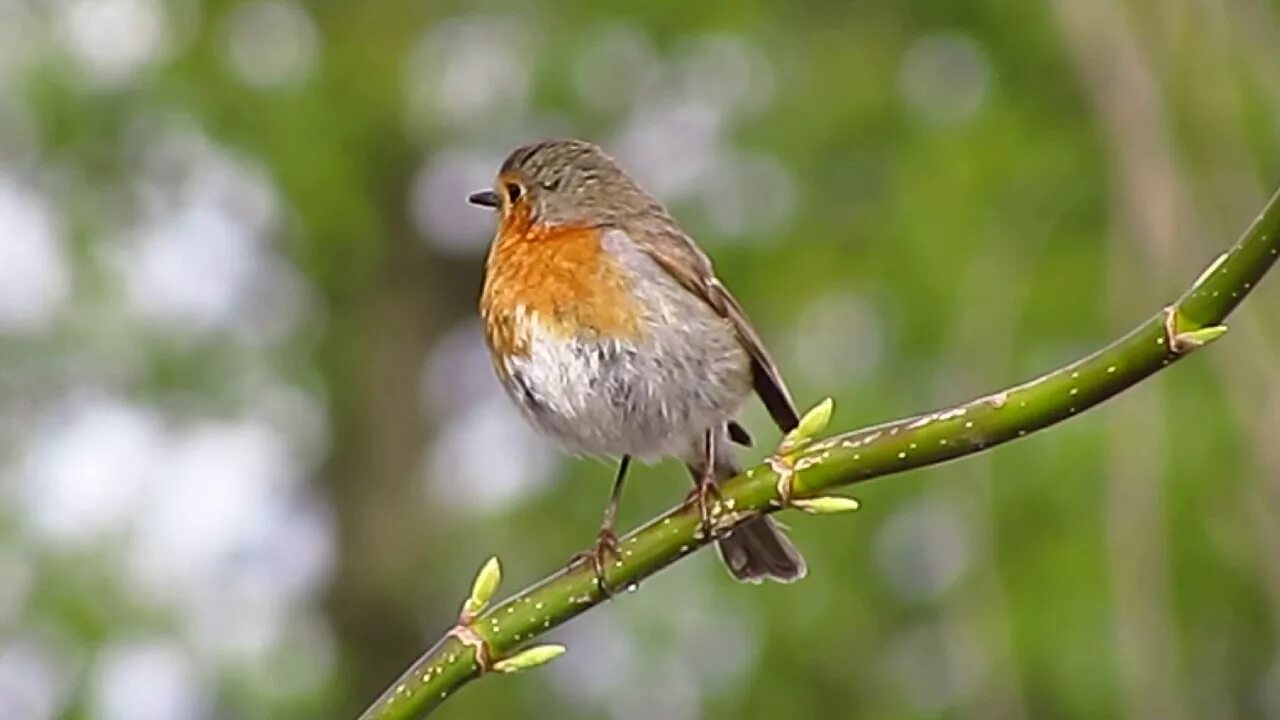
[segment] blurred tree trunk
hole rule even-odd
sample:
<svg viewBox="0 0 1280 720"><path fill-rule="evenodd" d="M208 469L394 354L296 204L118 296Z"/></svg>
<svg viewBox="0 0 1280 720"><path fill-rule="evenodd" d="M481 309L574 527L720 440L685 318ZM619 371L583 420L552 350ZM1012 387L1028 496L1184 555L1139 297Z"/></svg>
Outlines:
<svg viewBox="0 0 1280 720"><path fill-rule="evenodd" d="M417 566L407 566L403 559L420 553L427 568L438 544L433 542L433 508L426 502L419 464L432 434L421 408L420 376L428 351L451 325L472 310L480 276L480 263L449 260L433 253L398 219L367 292L359 295L357 302L333 318L328 347L346 354L331 366L336 376L330 378L339 406L334 408L333 448L329 470L339 539L338 566L330 600L336 633L348 661L341 674L347 681L345 700L351 704L337 715L352 716L379 690L382 683L420 650L423 633L420 618L442 612L434 608L435 599L413 590L427 582ZM393 217L404 217L401 208L393 208ZM394 187L408 187L408 181L389 183ZM452 603L455 597L440 598L439 603Z"/></svg>

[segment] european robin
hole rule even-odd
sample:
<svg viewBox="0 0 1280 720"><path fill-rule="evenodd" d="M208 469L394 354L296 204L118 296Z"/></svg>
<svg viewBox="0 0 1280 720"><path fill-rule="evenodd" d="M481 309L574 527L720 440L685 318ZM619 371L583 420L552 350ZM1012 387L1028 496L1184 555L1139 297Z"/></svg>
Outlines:
<svg viewBox="0 0 1280 720"><path fill-rule="evenodd" d="M631 458L650 462L669 457L683 461L693 476L704 520L717 484L742 472L731 443L750 444L750 437L734 419L753 389L783 432L796 427L799 418L779 372L741 306L717 278L709 258L677 224L665 206L638 185L611 157L593 143L559 138L517 147L502 164L494 188L473 193L468 202L497 211L498 225L486 262L480 310L496 373L507 393L532 424L574 453L620 458L593 558L602 588L604 555L617 552L614 519ZM769 517L760 515L717 540L720 554L730 573L740 581L794 581L806 575L804 559Z"/></svg>

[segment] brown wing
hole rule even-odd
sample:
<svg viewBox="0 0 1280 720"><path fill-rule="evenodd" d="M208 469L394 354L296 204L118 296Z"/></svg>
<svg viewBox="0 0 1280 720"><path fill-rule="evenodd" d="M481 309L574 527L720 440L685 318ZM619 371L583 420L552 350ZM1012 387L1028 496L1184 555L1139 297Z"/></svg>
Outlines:
<svg viewBox="0 0 1280 720"><path fill-rule="evenodd" d="M797 412L779 371L741 306L715 275L710 259L686 236L673 226L656 232L629 233L630 237L673 277L684 286L704 299L720 314L733 324L740 339L752 358L753 387L777 425L785 432L795 428L799 420Z"/></svg>

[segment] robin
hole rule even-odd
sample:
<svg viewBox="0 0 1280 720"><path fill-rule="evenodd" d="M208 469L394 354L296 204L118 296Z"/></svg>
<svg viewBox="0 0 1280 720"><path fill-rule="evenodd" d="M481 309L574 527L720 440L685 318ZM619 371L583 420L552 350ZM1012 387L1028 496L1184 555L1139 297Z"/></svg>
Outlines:
<svg viewBox="0 0 1280 720"><path fill-rule="evenodd" d="M592 561L602 589L605 556L618 553L614 522L630 460L680 459L691 473L705 523L709 498L719 483L742 472L731 443L750 445L750 436L734 419L753 389L784 432L798 425L797 412L778 370L740 305L715 275L709 257L681 230L665 206L643 189L600 147L581 140L553 139L517 147L502 164L494 188L472 193L468 202L497 211L498 227L487 257L480 307L487 343L501 385L531 423L575 454L620 457ZM770 517L760 516L739 525L718 541L719 552L731 575L742 582L796 581L807 573L803 558Z"/></svg>

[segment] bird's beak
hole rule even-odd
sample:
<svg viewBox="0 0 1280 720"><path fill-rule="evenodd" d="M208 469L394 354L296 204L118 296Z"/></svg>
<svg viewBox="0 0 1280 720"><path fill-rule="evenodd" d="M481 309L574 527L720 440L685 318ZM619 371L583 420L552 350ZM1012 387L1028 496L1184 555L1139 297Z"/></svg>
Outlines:
<svg viewBox="0 0 1280 720"><path fill-rule="evenodd" d="M499 206L500 202L497 193L492 190L483 190L472 193L468 197L468 202L474 205L484 207L495 209Z"/></svg>

